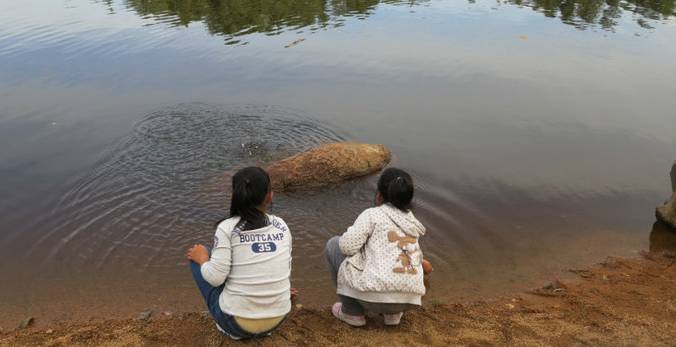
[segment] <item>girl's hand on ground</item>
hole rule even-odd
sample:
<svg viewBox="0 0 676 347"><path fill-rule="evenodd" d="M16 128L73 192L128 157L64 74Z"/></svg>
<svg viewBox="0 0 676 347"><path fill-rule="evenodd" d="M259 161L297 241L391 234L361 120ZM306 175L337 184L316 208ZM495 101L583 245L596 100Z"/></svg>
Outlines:
<svg viewBox="0 0 676 347"><path fill-rule="evenodd" d="M201 265L209 260L209 254L207 249L204 245L196 244L189 248L187 252L187 259L193 261L198 264Z"/></svg>
<svg viewBox="0 0 676 347"><path fill-rule="evenodd" d="M299 293L298 289L296 288L290 288L290 299L293 303L295 301Z"/></svg>
<svg viewBox="0 0 676 347"><path fill-rule="evenodd" d="M431 264L428 260L422 260L422 265L424 274L428 274L432 272L434 270Z"/></svg>

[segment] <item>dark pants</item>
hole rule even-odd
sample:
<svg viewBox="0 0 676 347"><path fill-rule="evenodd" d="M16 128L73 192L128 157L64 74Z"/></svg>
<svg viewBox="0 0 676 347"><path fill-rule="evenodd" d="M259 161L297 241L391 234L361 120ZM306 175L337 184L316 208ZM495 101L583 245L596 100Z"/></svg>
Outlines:
<svg viewBox="0 0 676 347"><path fill-rule="evenodd" d="M338 295L342 305L342 312L349 315L355 315L360 316L365 314L365 311L378 314L391 314L404 312L416 305L409 304L387 303L378 303L368 302L342 295ZM334 285L337 285L337 276L340 266L346 258L339 249L339 236L335 236L327 242L325 252L326 258L328 262L330 272Z"/></svg>
<svg viewBox="0 0 676 347"><path fill-rule="evenodd" d="M262 336L267 336L274 328L269 331L256 334L249 333L241 328L236 322L234 317L225 313L220 309L219 302L219 297L223 290L224 286L214 287L209 284L202 276L200 269L200 265L190 260L190 269L194 280L204 299L210 313L218 325L228 334L236 338L252 338Z"/></svg>

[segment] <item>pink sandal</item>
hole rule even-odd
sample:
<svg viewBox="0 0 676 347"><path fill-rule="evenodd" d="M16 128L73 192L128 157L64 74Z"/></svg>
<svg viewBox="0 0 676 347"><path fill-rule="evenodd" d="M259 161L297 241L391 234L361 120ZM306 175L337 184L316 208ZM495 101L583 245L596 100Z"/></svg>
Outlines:
<svg viewBox="0 0 676 347"><path fill-rule="evenodd" d="M332 314L338 319L352 326L359 327L366 325L366 321L365 316L361 316L349 315L342 312L342 303L338 302L332 306Z"/></svg>
<svg viewBox="0 0 676 347"><path fill-rule="evenodd" d="M403 315L403 312L399 313L391 314L385 314L383 315L384 319L384 324L390 326L395 326L400 324L401 319Z"/></svg>

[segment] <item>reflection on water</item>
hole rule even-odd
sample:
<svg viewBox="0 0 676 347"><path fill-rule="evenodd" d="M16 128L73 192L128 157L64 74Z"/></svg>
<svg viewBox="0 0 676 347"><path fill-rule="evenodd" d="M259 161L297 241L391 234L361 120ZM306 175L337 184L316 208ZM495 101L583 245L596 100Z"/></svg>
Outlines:
<svg viewBox="0 0 676 347"><path fill-rule="evenodd" d="M658 220L653 225L652 230L650 234L650 251L653 252L672 251L676 251L676 229L671 228L670 226L663 222Z"/></svg>
<svg viewBox="0 0 676 347"><path fill-rule="evenodd" d="M603 29L610 30L617 26L623 15L628 14L642 27L648 29L653 29L652 22L666 20L676 15L676 1L670 0L506 0L508 3L532 8L548 17L559 17L563 23L572 25L580 29L594 28L598 27Z"/></svg>
<svg viewBox="0 0 676 347"><path fill-rule="evenodd" d="M297 30L306 29L312 32L322 29L342 26L346 17L367 18L379 4L403 5L414 7L429 0L344 0L283 0L279 1L257 0L203 0L185 1L165 0L153 1L127 0L126 5L136 11L140 16L156 18L159 22L168 23L174 26L186 26L194 21L203 21L211 33L225 35L227 44L246 43L241 36L258 32L273 35L289 30ZM653 29L653 22L666 20L676 15L676 0L555 0L551 1L535 0L497 0L507 4L531 8L549 17L558 17L564 23L583 29L599 27L611 31L625 15L631 16L642 28ZM469 4L475 4L476 0L469 0Z"/></svg>
<svg viewBox="0 0 676 347"><path fill-rule="evenodd" d="M426 0L391 0L387 1L375 0L269 0L205 0L183 1L168 0L152 1L128 0L126 4L129 8L133 8L142 17L152 16L160 21L176 26L185 26L194 21L201 21L205 23L209 31L213 34L222 34L229 38L225 43L234 44L242 42L237 37L258 32L273 35L289 30L297 30L304 28L312 32L325 28L342 26L344 21L343 17L364 18L371 14L375 7L380 3L416 5Z"/></svg>

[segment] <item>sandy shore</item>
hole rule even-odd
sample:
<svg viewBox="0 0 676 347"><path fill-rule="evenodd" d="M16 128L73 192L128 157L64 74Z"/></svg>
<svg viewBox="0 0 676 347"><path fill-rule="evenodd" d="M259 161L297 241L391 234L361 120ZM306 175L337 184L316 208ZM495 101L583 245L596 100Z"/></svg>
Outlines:
<svg viewBox="0 0 676 347"><path fill-rule="evenodd" d="M646 253L637 259L610 258L590 268L567 270L576 277L562 282L557 280L542 287L514 296L469 303L451 303L429 302L422 308L406 314L400 326L392 328L383 326L378 317L371 317L367 328L351 328L333 319L328 308L295 307L290 317L273 336L255 341L235 342L218 334L208 316L202 312L166 315L161 313L154 314L147 322L136 318L101 321L66 322L47 327L41 326L0 333L0 346L44 345L53 346L92 345L117 346L142 345L190 345L213 346L244 345L303 345L307 346L330 345L355 346L389 345L398 346L425 345L617 345L674 346L676 339L676 253Z"/></svg>

